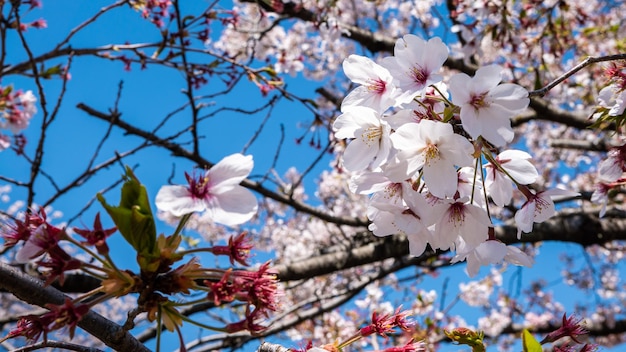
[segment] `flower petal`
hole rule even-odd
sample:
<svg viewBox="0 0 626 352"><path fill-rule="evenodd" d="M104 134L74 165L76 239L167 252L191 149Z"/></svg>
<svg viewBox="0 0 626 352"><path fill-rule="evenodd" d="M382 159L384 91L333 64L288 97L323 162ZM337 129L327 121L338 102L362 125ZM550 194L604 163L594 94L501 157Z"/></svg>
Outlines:
<svg viewBox="0 0 626 352"><path fill-rule="evenodd" d="M179 185L167 185L161 187L156 196L155 204L160 211L168 212L175 216L179 217L189 213L205 210L204 202L202 200L194 198L186 187Z"/></svg>

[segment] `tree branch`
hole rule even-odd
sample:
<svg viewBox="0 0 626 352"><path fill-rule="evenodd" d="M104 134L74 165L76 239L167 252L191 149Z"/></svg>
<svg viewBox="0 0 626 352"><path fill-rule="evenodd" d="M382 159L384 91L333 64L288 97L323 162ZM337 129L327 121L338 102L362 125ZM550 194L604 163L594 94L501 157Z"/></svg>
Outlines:
<svg viewBox="0 0 626 352"><path fill-rule="evenodd" d="M64 303L66 297L63 293L52 287L45 287L42 282L0 261L0 288L6 289L12 293L22 301L42 307L50 303L59 305ZM99 339L108 346L116 350L125 351L134 351L149 352L148 348L138 341L129 333L116 324L96 313L90 310L77 325L82 328L92 335Z"/></svg>

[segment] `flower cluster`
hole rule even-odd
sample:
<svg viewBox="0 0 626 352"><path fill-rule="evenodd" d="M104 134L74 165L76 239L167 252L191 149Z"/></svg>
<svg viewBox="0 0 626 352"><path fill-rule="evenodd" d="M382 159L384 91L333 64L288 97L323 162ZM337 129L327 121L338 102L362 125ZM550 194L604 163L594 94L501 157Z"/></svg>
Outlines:
<svg viewBox="0 0 626 352"><path fill-rule="evenodd" d="M350 183L352 192L371 195L367 214L372 223L369 228L378 236L401 234L408 236L411 255L420 256L429 244L432 249L457 250L455 261L467 259L469 275L476 275L480 265L505 261L518 265L531 266L532 259L517 248L506 246L496 239L489 213L490 201L501 207L512 202L514 185L527 200L515 216L519 232L530 232L534 222L543 222L556 213L552 196L574 194L563 190L556 189L539 192L531 190L528 186L537 180L538 174L528 153L517 150L504 150L497 155L493 152L506 146L515 137L509 120L529 106L528 92L522 87L511 83L501 83L504 69L496 64L479 68L473 77L460 73L453 75L446 84L439 72L448 55L448 47L437 37L427 41L413 35L406 35L395 43L394 56L383 58L379 65L367 58L353 55L344 60L344 71L353 82L360 85L347 96L341 107L342 114L336 118L333 127L337 139L352 139L343 153L343 167L354 174Z"/></svg>
<svg viewBox="0 0 626 352"><path fill-rule="evenodd" d="M0 129L9 130L14 136L15 143L11 143L11 137L4 133L0 132L0 151L9 148L12 144L16 144L16 148L20 153L23 148L25 143L25 138L20 134L24 129L28 127L30 120L37 111L35 104L37 100L31 90L24 92L20 90L15 91L12 86L8 86L4 87L0 86Z"/></svg>

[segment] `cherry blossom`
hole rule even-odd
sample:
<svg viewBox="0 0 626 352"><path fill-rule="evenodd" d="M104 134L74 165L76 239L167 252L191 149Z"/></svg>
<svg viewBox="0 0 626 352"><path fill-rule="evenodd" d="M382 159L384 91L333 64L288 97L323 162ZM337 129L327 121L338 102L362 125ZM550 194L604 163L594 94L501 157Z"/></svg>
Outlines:
<svg viewBox="0 0 626 352"><path fill-rule="evenodd" d="M554 201L553 201L552 197L557 196L578 196L579 193L561 189L552 189L534 194L528 191L527 200L515 215L515 221L518 228L517 239L521 238L521 232L528 233L532 231L533 223L540 223L545 221L551 217L556 213Z"/></svg>
<svg viewBox="0 0 626 352"><path fill-rule="evenodd" d="M496 146L503 146L512 140L514 136L510 123L511 118L528 107L529 103L528 92L521 86L509 83L500 84L502 77L502 67L495 65L478 68L474 77L470 77L463 73L456 74L450 79L449 87L452 97L452 102L460 107L460 117L464 128L474 140L480 136Z"/></svg>
<svg viewBox="0 0 626 352"><path fill-rule="evenodd" d="M431 246L436 249L440 249L444 250L449 248L454 249L459 240L468 245L474 247L488 239L488 228L492 226L491 222L485 210L473 204L467 204L468 198L464 197L456 201L444 200L445 207L435 224Z"/></svg>
<svg viewBox="0 0 626 352"><path fill-rule="evenodd" d="M368 107L356 106L345 107L345 112L336 119L333 125L336 138L354 138L345 149L343 156L343 164L345 168L351 171L360 171L368 167L375 169L381 165L386 161L391 148L391 142L390 137L391 127L383 120L379 117L379 113L375 110Z"/></svg>
<svg viewBox="0 0 626 352"><path fill-rule="evenodd" d="M181 216L195 212L204 212L214 222L229 226L237 225L247 221L257 212L257 202L255 196L249 191L238 184L247 177L253 168L253 161L252 156L246 156L237 153L226 157L197 178L185 174L189 185L185 186L180 185L164 186L160 189L156 197L156 205L159 210L170 213L175 216Z"/></svg>
<svg viewBox="0 0 626 352"><path fill-rule="evenodd" d="M413 98L422 93L425 88L442 80L442 75L435 73L440 70L448 56L449 50L439 37L435 37L426 41L412 34L408 34L396 41L394 49L394 56L386 57L383 61L382 65L388 69L396 80L396 85L403 90L403 95L398 99L405 103L410 102Z"/></svg>
<svg viewBox="0 0 626 352"><path fill-rule="evenodd" d="M356 55L350 55L343 63L343 68L344 72L353 83L360 84L360 86L351 91L344 99L342 103L342 112L346 106L355 106L357 105L369 107L382 113L396 103L396 98L400 92L392 83L393 78L387 69L377 64L367 57Z"/></svg>
<svg viewBox="0 0 626 352"><path fill-rule="evenodd" d="M613 84L603 88L598 94L598 101L600 106L609 109L608 113L610 117L611 116L619 116L623 114L626 108L626 89L622 88L617 84Z"/></svg>
<svg viewBox="0 0 626 352"><path fill-rule="evenodd" d="M409 254L413 256L420 256L425 250L427 244L433 241L432 234L428 227L435 223L437 213L440 209L432 206L427 203L422 194L412 191L409 184L405 182L402 187L402 198L406 201L406 206L400 206L379 201L377 202L374 196L368 210L368 217L373 221L369 228L376 236L383 236L397 234L402 234L406 235L409 242Z"/></svg>
<svg viewBox="0 0 626 352"><path fill-rule="evenodd" d="M606 159L600 162L598 166L598 177L603 181L608 183L617 181L622 175L626 166L626 145L616 148L612 148L609 152Z"/></svg>
<svg viewBox="0 0 626 352"><path fill-rule="evenodd" d="M532 158L528 153L518 150L505 150L497 156L495 160L498 166L492 163L488 163L484 165L486 171L485 184L487 190L492 199L495 204L502 207L509 203L512 197L513 187L512 181L518 184L526 185L534 183L538 176L538 172L529 160Z"/></svg>
<svg viewBox="0 0 626 352"><path fill-rule="evenodd" d="M472 248L461 248L457 246L458 254L450 261L454 263L465 260L467 263L467 272L470 277L474 277L478 272L481 266L506 262L521 266L531 267L533 263L532 258L514 246L508 246L497 240L488 240Z"/></svg>
<svg viewBox="0 0 626 352"><path fill-rule="evenodd" d="M419 123L408 123L400 127L390 137L395 148L399 150L393 163L385 169L387 175L393 180L405 180L422 168L424 176L424 181L433 195L441 198L453 196L457 191L458 177L455 166L472 166L472 160L473 146L463 137L454 133L450 124L427 120L423 120Z"/></svg>

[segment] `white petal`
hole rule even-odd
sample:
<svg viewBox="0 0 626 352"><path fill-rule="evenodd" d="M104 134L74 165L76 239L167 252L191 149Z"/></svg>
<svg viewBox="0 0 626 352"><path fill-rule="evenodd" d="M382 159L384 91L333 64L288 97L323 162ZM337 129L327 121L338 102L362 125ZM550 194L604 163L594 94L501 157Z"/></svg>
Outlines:
<svg viewBox="0 0 626 352"><path fill-rule="evenodd" d="M436 158L426 163L423 170L424 172L424 181L432 194L440 198L453 197L457 190L458 176L453 164L446 160Z"/></svg>
<svg viewBox="0 0 626 352"><path fill-rule="evenodd" d="M357 124L353 117L354 112L351 112L357 107L350 107L347 111L340 115L336 118L333 124L333 129L336 138L340 139L355 138L354 132L361 127L359 124Z"/></svg>
<svg viewBox="0 0 626 352"><path fill-rule="evenodd" d="M501 82L502 78L502 67L498 65L489 65L480 68L477 70L475 75L472 80L472 83L474 87L473 92L479 93L483 92L487 92L494 88Z"/></svg>
<svg viewBox="0 0 626 352"><path fill-rule="evenodd" d="M343 155L343 164L346 169L350 171L360 171L366 168L371 163L378 152L378 142L372 143L364 143L360 137L351 141L346 148Z"/></svg>
<svg viewBox="0 0 626 352"><path fill-rule="evenodd" d="M469 103L470 97L471 92L468 87L472 79L466 74L462 73L457 73L450 78L449 84L448 88L451 94L452 102L456 105L462 106Z"/></svg>
<svg viewBox="0 0 626 352"><path fill-rule="evenodd" d="M490 177L486 180L487 190L493 201L497 206L503 207L508 204L511 200L512 196L513 186L512 182L504 175L499 171L495 171L495 178Z"/></svg>
<svg viewBox="0 0 626 352"><path fill-rule="evenodd" d="M249 175L252 170L254 164L252 155L245 156L239 153L236 153L224 158L210 169L206 172L209 179L211 193L216 194L220 193L240 183Z"/></svg>
<svg viewBox="0 0 626 352"><path fill-rule="evenodd" d="M252 192L245 188L238 186L225 193L215 196L215 202L211 202L212 207L206 211L214 222L229 226L239 225L251 219L256 214L258 205L256 198Z"/></svg>
<svg viewBox="0 0 626 352"><path fill-rule="evenodd" d="M537 180L538 176L538 172L534 166L528 160L518 159L512 159L508 162L500 164L514 180L517 182L524 185L532 184Z"/></svg>
<svg viewBox="0 0 626 352"><path fill-rule="evenodd" d="M352 176L349 182L349 187L351 192L359 194L369 194L383 190L389 183L390 185L390 180L380 172L368 172L366 171L359 175Z"/></svg>
<svg viewBox="0 0 626 352"><path fill-rule="evenodd" d="M493 240L488 240L476 247L475 252L478 258L482 265L490 264L494 264L501 263L507 253L507 246L503 243L499 241Z"/></svg>
<svg viewBox="0 0 626 352"><path fill-rule="evenodd" d="M155 204L160 211L168 212L175 216L179 217L191 213L205 210L204 202L200 199L194 198L186 187L179 185L167 185L161 187L156 196Z"/></svg>
<svg viewBox="0 0 626 352"><path fill-rule="evenodd" d="M530 201L525 204L516 212L515 217L515 221L518 228L518 239L522 238L521 237L521 232L528 233L532 231L534 221L535 211L535 201Z"/></svg>
<svg viewBox="0 0 626 352"><path fill-rule="evenodd" d="M518 248L513 246L507 246L507 253L505 256L504 260L509 263L520 266L532 267L534 260L529 256Z"/></svg>
<svg viewBox="0 0 626 352"><path fill-rule="evenodd" d="M353 82L357 84L363 85L367 85L370 79L378 78L377 71L373 70L375 66L379 66L379 70L388 71L381 67L367 57L362 56L353 54L351 55L343 61L343 70L347 77Z"/></svg>

